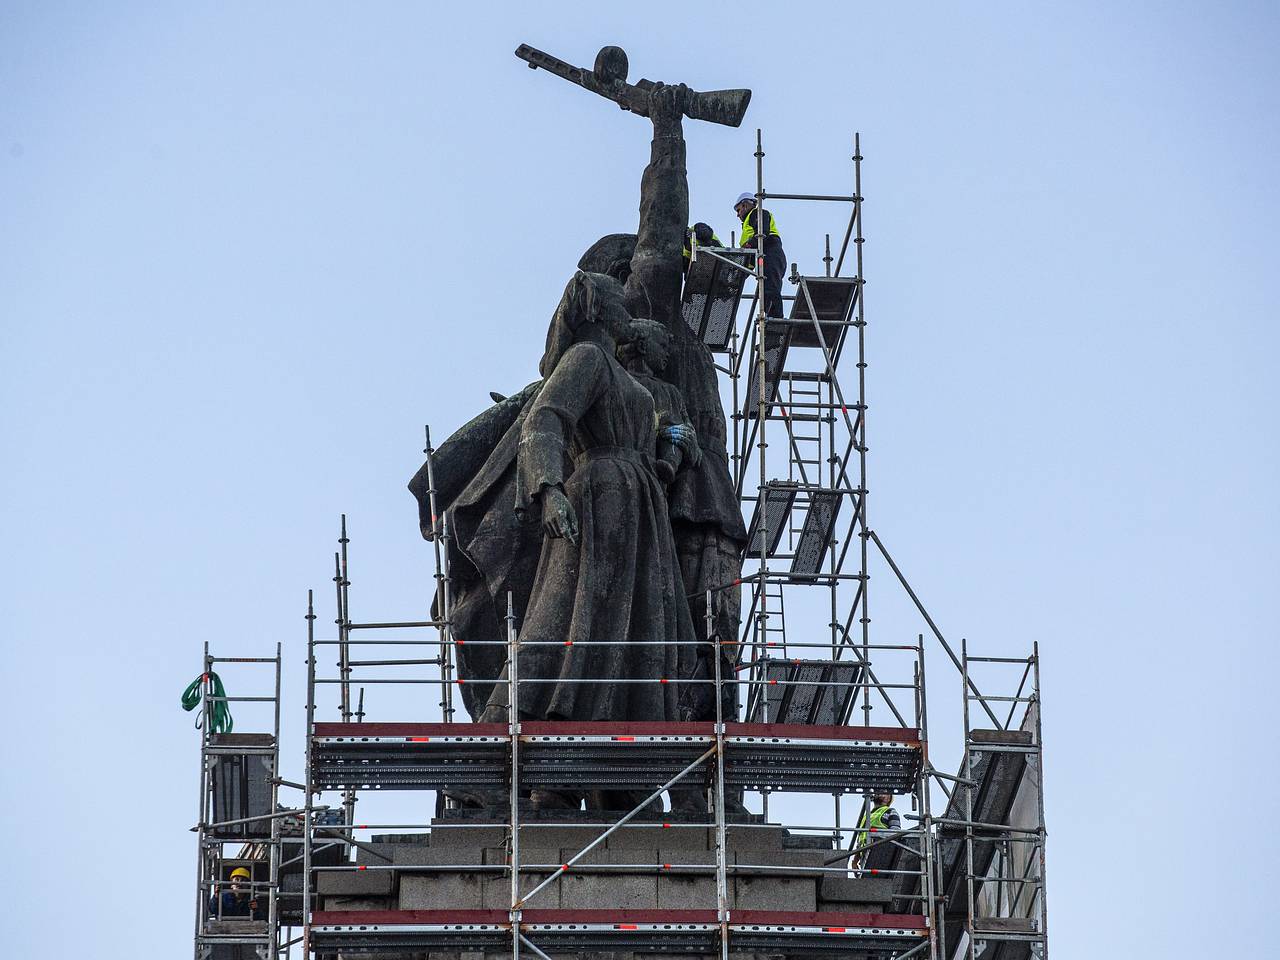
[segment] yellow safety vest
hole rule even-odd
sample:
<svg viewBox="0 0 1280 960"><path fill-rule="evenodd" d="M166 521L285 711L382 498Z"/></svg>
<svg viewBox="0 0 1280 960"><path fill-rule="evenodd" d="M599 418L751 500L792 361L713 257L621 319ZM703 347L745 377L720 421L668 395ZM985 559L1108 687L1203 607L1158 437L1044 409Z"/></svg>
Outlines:
<svg viewBox="0 0 1280 960"><path fill-rule="evenodd" d="M691 248L689 239L691 231L686 231L685 238L685 243L682 252L683 257L687 260L691 258ZM711 246L719 247L723 244L713 230Z"/></svg>
<svg viewBox="0 0 1280 960"><path fill-rule="evenodd" d="M740 247L748 247L756 234L756 230L751 222L752 214L759 208L753 208L742 221L742 231L739 243ZM766 210L768 217L766 236L780 236L774 216Z"/></svg>
<svg viewBox="0 0 1280 960"><path fill-rule="evenodd" d="M868 816L864 815L858 827L863 831L858 838L858 846L863 847L872 842L868 830L872 831L885 829L884 818L891 809L891 806L886 805L875 808Z"/></svg>

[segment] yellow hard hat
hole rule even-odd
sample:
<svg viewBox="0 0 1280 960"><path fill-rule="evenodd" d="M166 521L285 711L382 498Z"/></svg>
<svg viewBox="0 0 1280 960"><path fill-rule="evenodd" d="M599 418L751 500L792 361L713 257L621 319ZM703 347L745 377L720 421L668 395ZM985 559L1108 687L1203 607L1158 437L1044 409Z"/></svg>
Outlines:
<svg viewBox="0 0 1280 960"><path fill-rule="evenodd" d="M230 874L230 878L242 877L246 879L251 879L251 871L245 867L241 866L233 869Z"/></svg>

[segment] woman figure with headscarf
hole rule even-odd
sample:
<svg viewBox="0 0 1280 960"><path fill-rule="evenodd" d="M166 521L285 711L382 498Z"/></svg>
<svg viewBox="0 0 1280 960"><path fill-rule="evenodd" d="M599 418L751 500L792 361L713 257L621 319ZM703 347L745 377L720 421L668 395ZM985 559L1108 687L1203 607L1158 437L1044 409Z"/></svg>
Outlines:
<svg viewBox="0 0 1280 960"><path fill-rule="evenodd" d="M540 508L545 539L521 629L519 715L530 720L680 720L681 685L657 682L691 675L696 648L671 643L697 639L683 591L664 491L655 471L655 408L651 394L616 361L616 348L631 332L621 284L609 276L579 271L568 284L552 322L540 370L546 380L524 416L517 455L516 510L522 513ZM507 719L507 685L497 683L482 720ZM593 646L588 641L613 641L612 645ZM620 683L616 680L647 680L651 683Z"/></svg>

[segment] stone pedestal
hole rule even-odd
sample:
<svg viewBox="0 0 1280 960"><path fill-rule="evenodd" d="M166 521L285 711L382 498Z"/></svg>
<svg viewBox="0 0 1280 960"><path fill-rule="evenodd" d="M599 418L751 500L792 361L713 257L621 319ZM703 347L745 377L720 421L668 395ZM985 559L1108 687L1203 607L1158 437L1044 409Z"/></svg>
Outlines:
<svg viewBox="0 0 1280 960"><path fill-rule="evenodd" d="M551 815L530 813L520 828L521 892L527 896L549 876L557 877L524 903L525 909L600 910L716 910L717 898L715 833L690 819L635 823L613 832L564 873L560 868L607 829L583 821L604 823L622 816L563 812ZM508 910L511 906L508 828L494 825L499 815L452 812L432 823L431 833L376 836L357 849L356 860L374 869L357 873L322 874L319 889L322 910ZM843 859L829 836L792 834L781 826L755 821L733 823L727 828L728 909L782 911L817 915L884 914L893 904L894 882L888 879L853 877L843 870ZM418 960L499 960L503 952L423 953ZM630 960L631 954L582 953L582 960ZM750 960L750 954L734 953L739 960ZM659 954L645 954L646 960L658 960Z"/></svg>

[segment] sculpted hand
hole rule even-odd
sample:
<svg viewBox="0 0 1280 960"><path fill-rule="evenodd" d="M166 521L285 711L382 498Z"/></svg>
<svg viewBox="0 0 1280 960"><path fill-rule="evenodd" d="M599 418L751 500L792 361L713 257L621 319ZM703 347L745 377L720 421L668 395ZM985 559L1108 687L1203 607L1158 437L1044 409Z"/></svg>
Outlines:
<svg viewBox="0 0 1280 960"><path fill-rule="evenodd" d="M567 539L576 545L578 536L578 523L573 507L564 491L555 486L548 486L543 490L541 499L544 531L550 537Z"/></svg>
<svg viewBox="0 0 1280 960"><path fill-rule="evenodd" d="M650 117L654 120L678 120L682 118L688 106L690 98L690 90L685 84L669 85L658 83L650 92Z"/></svg>
<svg viewBox="0 0 1280 960"><path fill-rule="evenodd" d="M689 423L667 426L663 431L664 437L682 450L692 466L697 466L701 459L701 450L697 440L696 431Z"/></svg>

